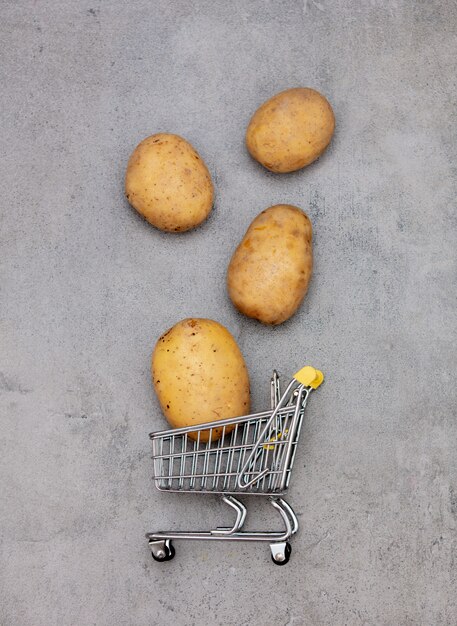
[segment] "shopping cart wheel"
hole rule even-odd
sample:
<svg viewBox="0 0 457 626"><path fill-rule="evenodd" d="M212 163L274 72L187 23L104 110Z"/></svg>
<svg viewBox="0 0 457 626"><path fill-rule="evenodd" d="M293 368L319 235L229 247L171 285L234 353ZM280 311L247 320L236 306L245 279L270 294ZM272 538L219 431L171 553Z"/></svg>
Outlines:
<svg viewBox="0 0 457 626"><path fill-rule="evenodd" d="M283 543L271 544L270 546L272 559L275 564L281 566L286 564L289 562L292 549L290 542L281 542Z"/></svg>
<svg viewBox="0 0 457 626"><path fill-rule="evenodd" d="M170 540L166 540L164 541L150 541L149 545L151 549L151 553L154 560L158 562L162 562L169 561L173 559L175 555L175 550Z"/></svg>

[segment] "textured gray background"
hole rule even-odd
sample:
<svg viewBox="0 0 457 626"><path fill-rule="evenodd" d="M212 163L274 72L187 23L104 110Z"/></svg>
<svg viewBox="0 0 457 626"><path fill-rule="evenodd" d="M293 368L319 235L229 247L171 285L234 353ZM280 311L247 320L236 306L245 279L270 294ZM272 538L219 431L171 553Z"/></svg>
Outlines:
<svg viewBox="0 0 457 626"><path fill-rule="evenodd" d="M131 625L453 625L457 623L456 574L457 537L456 308L456 2L363 2L235 0L74 2L2 0L1 7L1 233L0 622L2 626ZM254 407L263 408L268 400L267 380L274 366L287 376L308 361L327 372L327 384L312 398L289 495L302 523L286 568L273 567L264 545L176 543L177 559L161 566L152 561L142 533L167 527L208 527L224 521L226 511L215 498L163 495L153 489L148 432L165 426L150 384L149 358L156 337L181 317L209 316L227 325L239 341L251 372ZM236 314L227 298L223 279L230 255L254 215L278 201L296 204L307 210L315 227L315 275L300 313L283 326L271 330ZM123 176L128 155L142 138L157 131L177 132L192 142L205 159L216 183L217 205L208 223L181 237L159 233L140 219L123 199ZM242 143L248 117L262 101L281 89L299 85L316 87L329 97L336 113L337 131L330 149L318 162L300 173L284 176L270 175L250 159ZM274 521L265 502L254 502L251 525L268 528Z"/></svg>

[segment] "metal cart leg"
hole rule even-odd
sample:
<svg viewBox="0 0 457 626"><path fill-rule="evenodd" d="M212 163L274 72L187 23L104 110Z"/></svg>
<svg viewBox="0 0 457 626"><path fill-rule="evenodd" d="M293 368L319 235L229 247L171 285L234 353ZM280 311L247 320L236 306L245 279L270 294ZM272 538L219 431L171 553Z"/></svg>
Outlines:
<svg viewBox="0 0 457 626"><path fill-rule="evenodd" d="M280 510L282 516L284 511L289 517L292 526L291 535L295 534L298 530L299 526L297 517L291 506L282 498L276 498L272 497L271 502L276 508ZM277 504L273 504L274 502Z"/></svg>
<svg viewBox="0 0 457 626"><path fill-rule="evenodd" d="M279 511L288 531L290 528L290 534L287 539L297 532L299 526L297 517L291 506L282 498L271 497L270 501L273 507ZM291 545L287 540L279 541L270 544L271 557L274 563L281 566L286 564L290 559L291 552L292 550Z"/></svg>
<svg viewBox="0 0 457 626"><path fill-rule="evenodd" d="M244 523L246 518L247 512L245 505L231 495L222 495L222 500L234 509L235 509L237 513L237 517L234 525L232 528L228 527L219 527L211 532L214 534L225 535L231 535L240 530Z"/></svg>

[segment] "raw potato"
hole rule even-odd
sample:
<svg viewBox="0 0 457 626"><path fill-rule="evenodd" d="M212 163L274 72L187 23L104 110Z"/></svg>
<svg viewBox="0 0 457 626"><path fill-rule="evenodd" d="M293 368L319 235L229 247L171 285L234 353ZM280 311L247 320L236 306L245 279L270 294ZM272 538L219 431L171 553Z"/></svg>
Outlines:
<svg viewBox="0 0 457 626"><path fill-rule="evenodd" d="M173 232L183 232L195 227L205 220L212 208L214 193L212 182L207 167L197 152L185 139L173 134L160 133L148 137L137 146L129 159L125 180L125 193L130 204L150 223L161 230Z"/></svg>
<svg viewBox="0 0 457 626"><path fill-rule="evenodd" d="M311 88L293 88L277 94L263 104L254 114L249 124L246 134L246 145L251 155L265 167L275 173L287 173L303 168L317 159L327 147L334 132L335 120L332 108L324 96Z"/></svg>
<svg viewBox="0 0 457 626"><path fill-rule="evenodd" d="M313 261L312 252L312 228L310 220L301 209L290 205L276 205L265 210L254 219L231 259L228 270L227 281L230 298L239 311L266 324L281 324L295 313L307 291L312 272Z"/></svg>
<svg viewBox="0 0 457 626"><path fill-rule="evenodd" d="M250 393L248 372L242 355L233 337L225 327L214 321L207 319L190 318L179 322L160 337L155 347L152 358L152 378L154 387L164 414L172 427L192 426L207 422L248 414L250 409ZM222 433L222 428L213 429L212 441L219 439ZM202 432L200 441L209 441L209 430ZM190 434L191 439L197 439L196 435ZM230 432L233 427L226 429L226 433Z"/></svg>

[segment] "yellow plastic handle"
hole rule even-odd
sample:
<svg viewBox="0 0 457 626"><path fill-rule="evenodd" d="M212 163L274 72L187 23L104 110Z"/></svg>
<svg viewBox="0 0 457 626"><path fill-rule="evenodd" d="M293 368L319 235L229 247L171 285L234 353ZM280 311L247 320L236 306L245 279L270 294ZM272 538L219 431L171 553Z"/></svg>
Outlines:
<svg viewBox="0 0 457 626"><path fill-rule="evenodd" d="M295 380L306 386L311 388L316 389L321 385L324 380L324 376L322 372L310 366L305 366L294 375Z"/></svg>

